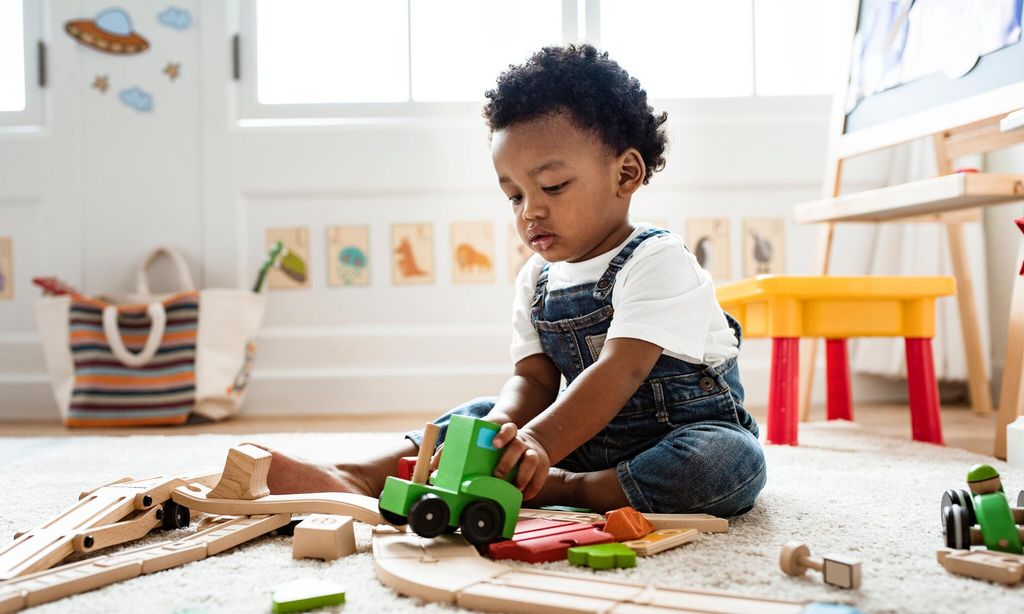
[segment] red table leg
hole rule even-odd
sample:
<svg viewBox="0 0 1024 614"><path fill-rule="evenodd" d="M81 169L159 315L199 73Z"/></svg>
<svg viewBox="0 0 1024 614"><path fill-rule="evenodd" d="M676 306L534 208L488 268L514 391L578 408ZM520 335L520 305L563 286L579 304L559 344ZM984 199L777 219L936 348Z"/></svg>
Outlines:
<svg viewBox="0 0 1024 614"><path fill-rule="evenodd" d="M777 337L772 339L771 380L770 378L766 441L771 444L798 445L798 429L799 409L798 405L799 375L799 337Z"/></svg>
<svg viewBox="0 0 1024 614"><path fill-rule="evenodd" d="M827 420L833 420L840 419L853 421L852 408L852 400L846 339L826 339L827 410Z"/></svg>
<svg viewBox="0 0 1024 614"><path fill-rule="evenodd" d="M931 342L931 338L905 338L908 384L913 440L943 445L940 408Z"/></svg>

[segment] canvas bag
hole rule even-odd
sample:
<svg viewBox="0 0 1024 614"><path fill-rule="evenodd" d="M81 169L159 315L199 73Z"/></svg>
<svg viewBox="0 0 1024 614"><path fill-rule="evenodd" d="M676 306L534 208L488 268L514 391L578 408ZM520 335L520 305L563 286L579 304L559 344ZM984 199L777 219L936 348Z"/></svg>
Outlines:
<svg viewBox="0 0 1024 614"><path fill-rule="evenodd" d="M36 316L53 390L65 425L78 427L183 424L191 414L218 421L239 412L244 399L254 355L254 340L265 310L265 295L245 290L225 289L196 290L183 255L175 248L159 247L152 250L137 270L135 293L126 304L80 295L45 297L36 304ZM149 292L148 270L159 257L170 258L177 275L178 292L156 298Z"/></svg>

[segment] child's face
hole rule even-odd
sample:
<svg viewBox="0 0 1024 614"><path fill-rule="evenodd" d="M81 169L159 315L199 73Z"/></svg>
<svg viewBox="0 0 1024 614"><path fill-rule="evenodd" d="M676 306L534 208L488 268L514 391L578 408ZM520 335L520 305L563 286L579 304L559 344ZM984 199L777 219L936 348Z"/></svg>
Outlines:
<svg viewBox="0 0 1024 614"><path fill-rule="evenodd" d="M644 171L642 160L634 148L616 157L594 134L576 126L567 114L563 112L514 124L492 133L492 158L501 188L511 203L518 232L523 242L549 262L586 260L606 252L625 240L632 230L628 217L629 197L641 183Z"/></svg>

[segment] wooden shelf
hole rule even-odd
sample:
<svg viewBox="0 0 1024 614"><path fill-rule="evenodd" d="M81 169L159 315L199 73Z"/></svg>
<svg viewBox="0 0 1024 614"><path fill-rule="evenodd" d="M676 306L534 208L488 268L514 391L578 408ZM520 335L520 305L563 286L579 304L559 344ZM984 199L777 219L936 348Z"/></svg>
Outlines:
<svg viewBox="0 0 1024 614"><path fill-rule="evenodd" d="M797 223L842 222L873 222L890 220L1024 200L1024 175L1017 174L967 173L956 173L938 177L801 204L794 207L794 218Z"/></svg>

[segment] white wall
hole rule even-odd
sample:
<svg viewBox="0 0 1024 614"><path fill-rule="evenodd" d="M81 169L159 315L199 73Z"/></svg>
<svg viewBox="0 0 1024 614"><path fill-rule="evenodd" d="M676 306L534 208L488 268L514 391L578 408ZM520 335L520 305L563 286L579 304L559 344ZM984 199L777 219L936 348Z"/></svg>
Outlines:
<svg viewBox="0 0 1024 614"><path fill-rule="evenodd" d="M0 134L0 236L15 237L16 299L0 303L0 418L56 418L31 310L37 293L28 281L34 275L57 274L89 293L128 291L137 260L152 245L168 243L182 247L204 286L250 286L263 256L263 232L271 226L308 226L311 232L311 290L273 293L259 346L247 411L255 413L350 412L441 410L476 395L495 393L510 371L508 319L513 288L506 272L508 208L492 173L485 129L477 112L454 118L354 125L240 128L235 121L237 84L230 80L229 38L235 26L224 2L176 2L193 13L194 27L181 32L156 25L158 6L139 0L121 2L152 46L149 51L134 57L110 57L80 46L63 33L64 21L93 15L109 5L99 2L55 3L49 23L51 74L45 129L35 134ZM789 222L791 205L819 196L829 100L770 99L701 101L669 105L671 146L667 166L635 199L635 218L665 220L680 233L688 217L726 216L732 220L732 275L741 277L740 230L743 217L787 217L788 272L810 273L814 229ZM490 221L495 223L497 284L477 286L452 285L447 250L450 221ZM331 224L365 224L371 227L372 287L335 289L326 287L324 236ZM399 287L391 285L389 239L391 223L434 222L437 282L431 286ZM768 342L752 339L745 347L741 365L751 404L764 404L767 394ZM848 165L847 186L860 190L876 185L886 158L878 155ZM134 84L154 94L153 112L140 114L116 101L117 90ZM104 97L91 87L95 74L110 73L111 88ZM173 83L160 72L167 61L181 62L181 76ZM870 386L854 386L858 400L889 393Z"/></svg>

